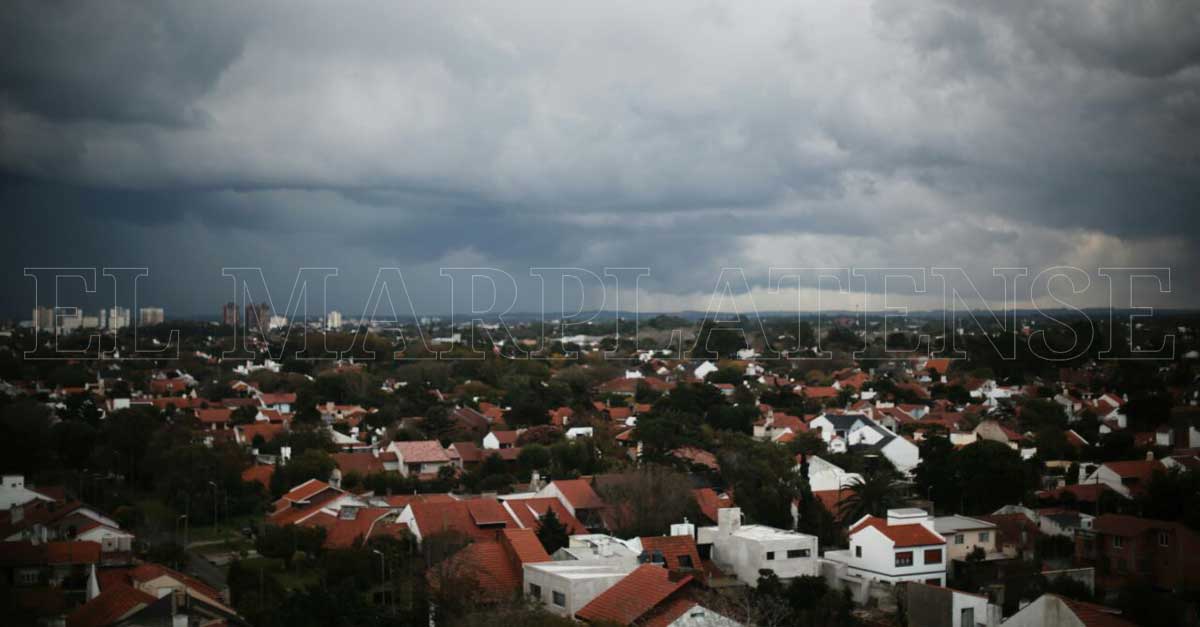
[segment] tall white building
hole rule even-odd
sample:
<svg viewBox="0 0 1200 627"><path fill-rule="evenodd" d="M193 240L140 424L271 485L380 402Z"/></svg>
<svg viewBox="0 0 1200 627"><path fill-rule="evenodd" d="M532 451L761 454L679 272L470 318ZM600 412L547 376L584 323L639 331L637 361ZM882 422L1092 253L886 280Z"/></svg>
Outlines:
<svg viewBox="0 0 1200 627"><path fill-rule="evenodd" d="M335 330L340 328L343 324L342 315L339 311L335 310L328 312L326 319L326 328L330 330Z"/></svg>
<svg viewBox="0 0 1200 627"><path fill-rule="evenodd" d="M36 328L40 332L53 332L56 326L55 321L54 309L49 307L38 307L33 310L33 322Z"/></svg>
<svg viewBox="0 0 1200 627"><path fill-rule="evenodd" d="M165 321L165 317L163 308L157 307L144 307L139 310L139 324L142 326L149 326L161 324Z"/></svg>
<svg viewBox="0 0 1200 627"><path fill-rule="evenodd" d="M104 328L111 331L116 331L130 326L130 309L123 307L115 306L107 310L107 323ZM102 311L102 319L106 312Z"/></svg>

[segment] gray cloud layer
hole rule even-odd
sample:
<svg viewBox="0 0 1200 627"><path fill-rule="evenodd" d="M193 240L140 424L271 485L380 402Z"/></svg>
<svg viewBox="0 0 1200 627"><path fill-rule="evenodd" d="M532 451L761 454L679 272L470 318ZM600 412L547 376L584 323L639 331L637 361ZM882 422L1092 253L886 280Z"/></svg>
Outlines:
<svg viewBox="0 0 1200 627"><path fill-rule="evenodd" d="M149 265L159 276L187 278L186 293L163 284L158 299L181 311L208 312L226 293L222 265L260 265L286 284L299 266L338 265L346 309L361 305L377 266L402 265L424 276L409 287L433 300L441 288L435 268L444 264L501 266L523 274L531 266L651 266L646 294L662 303L702 306L721 266L745 266L755 285L763 285L768 265L963 266L986 279L992 266L1141 265L1176 267L1173 304L1193 305L1200 198L1200 6L1190 2L913 0L783 3L442 3L428 4L229 3L216 7L187 2L51 4L15 1L0 17L0 198L13 225L4 240L6 302L21 300L30 290L19 269L31 265Z"/></svg>

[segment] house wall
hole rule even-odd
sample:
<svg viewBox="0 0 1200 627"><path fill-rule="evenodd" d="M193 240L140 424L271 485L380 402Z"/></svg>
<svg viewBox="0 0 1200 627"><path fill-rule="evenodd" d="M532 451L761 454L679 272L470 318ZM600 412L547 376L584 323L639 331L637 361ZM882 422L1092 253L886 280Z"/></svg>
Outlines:
<svg viewBox="0 0 1200 627"><path fill-rule="evenodd" d="M850 547L848 551L826 554L828 558L843 561L847 564L850 574L869 579L888 581L912 581L925 582L936 578L944 585L947 560L944 545L937 545L896 548L890 539L873 527L866 527L850 538ZM896 552L913 552L913 562L911 566L895 566ZM935 549L942 552L941 562L937 564L925 564L924 553L926 549L931 550ZM856 549L862 546L862 557L856 557Z"/></svg>
<svg viewBox="0 0 1200 627"><path fill-rule="evenodd" d="M817 558L818 544L816 537L799 534L768 539L749 538L737 533L726 535L718 534L714 539L711 559L724 570L735 574L741 581L755 588L760 569L769 569L782 579L804 576L814 576L818 574ZM808 557L787 558L786 551L794 549L805 549L809 551ZM775 552L775 560L766 560L767 552Z"/></svg>
<svg viewBox="0 0 1200 627"><path fill-rule="evenodd" d="M570 618L592 600L624 578L627 573L619 573L582 577L565 576L554 572L533 568L526 566L524 570L524 593L532 596L532 585L541 586L541 595L536 597L543 605L545 610L557 615ZM554 605L552 593L557 591L565 595L565 606Z"/></svg>
<svg viewBox="0 0 1200 627"><path fill-rule="evenodd" d="M920 462L920 456L919 449L916 445L901 437L897 437L887 444L881 451L896 468L902 472L908 472L915 468Z"/></svg>
<svg viewBox="0 0 1200 627"><path fill-rule="evenodd" d="M997 553L996 542L997 529L993 528L983 528L943 534L947 541L946 549L950 560L964 559L977 547L982 547L987 554ZM958 544L958 538L961 534L963 543ZM987 540L981 539L981 534L986 534Z"/></svg>

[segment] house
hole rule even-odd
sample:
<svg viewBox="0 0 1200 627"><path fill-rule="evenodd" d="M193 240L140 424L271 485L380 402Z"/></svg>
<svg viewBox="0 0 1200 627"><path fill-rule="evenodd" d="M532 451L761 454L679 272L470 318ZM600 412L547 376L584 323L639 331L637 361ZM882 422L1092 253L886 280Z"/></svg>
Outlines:
<svg viewBox="0 0 1200 627"><path fill-rule="evenodd" d="M822 439L828 446L836 438L846 441L852 432L865 428L869 421L868 417L862 414L844 414L822 413L808 423L809 430L819 430Z"/></svg>
<svg viewBox="0 0 1200 627"><path fill-rule="evenodd" d="M319 480L311 479L295 487L275 501L272 512L267 517L267 522L274 525L283 526L290 524L298 524L328 508L332 510L338 509L342 503L355 501L354 497L339 488Z"/></svg>
<svg viewBox="0 0 1200 627"><path fill-rule="evenodd" d="M982 626L995 627L1000 624L1001 614L1001 606L990 604L987 596L970 593L946 587L929 585L917 582L906 582L901 592L904 610L907 620L905 624L924 627L977 627Z"/></svg>
<svg viewBox="0 0 1200 627"><path fill-rule="evenodd" d="M66 627L99 627L116 624L122 621L133 617L159 600L157 597L127 585L114 583L80 606L67 615L65 622Z"/></svg>
<svg viewBox="0 0 1200 627"><path fill-rule="evenodd" d="M159 599L173 595L176 608L188 607L197 615L206 617L210 620L232 619L237 617L236 611L227 606L221 591L191 576L159 564L147 562L126 568L106 569L98 571L98 584L101 592L115 586L128 586Z"/></svg>
<svg viewBox="0 0 1200 627"><path fill-rule="evenodd" d="M670 612L668 624L679 618L675 603L690 601L690 606L696 603L686 597L686 588L694 580L688 575L677 576L661 566L650 564L643 564L589 602L575 613L575 618L584 622L611 625L639 625L651 622L662 624L664 620L655 618L659 613Z"/></svg>
<svg viewBox="0 0 1200 627"><path fill-rule="evenodd" d="M1010 557L1030 560L1035 557L1037 539L1039 535L1038 516L1037 512L1021 506L1007 506L989 515L979 516L980 519L995 524L997 528L996 537L996 545L999 551Z"/></svg>
<svg viewBox="0 0 1200 627"><path fill-rule="evenodd" d="M382 473L386 471L384 460L377 448L370 451L332 453L330 455L343 477L348 474L353 473L361 477Z"/></svg>
<svg viewBox="0 0 1200 627"><path fill-rule="evenodd" d="M1165 466L1160 462L1151 458L1146 460L1126 461L1113 461L1103 463L1080 481L1080 485L1089 484L1103 484L1127 498L1132 498L1140 494L1149 484L1155 472L1160 471L1165 471Z"/></svg>
<svg viewBox="0 0 1200 627"><path fill-rule="evenodd" d="M587 530L582 523L561 504L557 498L515 498L501 500L505 507L522 528L537 530L543 517L553 510L555 516L566 529L569 535L586 534Z"/></svg>
<svg viewBox="0 0 1200 627"><path fill-rule="evenodd" d="M0 542L0 585L16 588L30 588L50 586L81 593L91 568L99 564L101 557L101 547L99 543L82 541L53 541L37 544L27 541Z"/></svg>
<svg viewBox="0 0 1200 627"><path fill-rule="evenodd" d="M1170 590L1192 589L1200 585L1200 534L1178 522L1156 520L1120 514L1104 514L1095 518L1091 532L1081 531L1076 534L1076 562L1081 566L1097 566L1097 581L1107 588L1115 588L1126 582L1137 579L1147 581L1158 588Z"/></svg>
<svg viewBox="0 0 1200 627"><path fill-rule="evenodd" d="M855 522L849 529L849 549L825 552L826 559L844 564L849 575L868 579L888 582L915 581L939 586L945 584L946 572L945 538L935 531L932 520L924 510L913 508L888 509L887 519L868 515Z"/></svg>
<svg viewBox="0 0 1200 627"><path fill-rule="evenodd" d="M294 393L259 393L257 396L261 408L285 414L292 412L292 405L296 404L297 395Z"/></svg>
<svg viewBox="0 0 1200 627"><path fill-rule="evenodd" d="M499 500L485 497L454 501L414 502L408 504L401 512L397 521L403 523L419 542L428 537L441 533L455 533L478 541L495 539L497 531L509 528L520 528L519 524Z"/></svg>
<svg viewBox="0 0 1200 627"><path fill-rule="evenodd" d="M34 489L26 485L24 475L18 474L4 474L2 478L3 483L0 487L0 510L8 511L13 505L22 505L31 501L37 500L45 502L53 502L58 500L55 496Z"/></svg>
<svg viewBox="0 0 1200 627"><path fill-rule="evenodd" d="M1121 617L1120 611L1108 607L1047 593L1041 596L1004 621L1003 627L1136 627L1135 623Z"/></svg>
<svg viewBox="0 0 1200 627"><path fill-rule="evenodd" d="M620 539L609 535L596 533L569 536L569 545L561 548L552 555L556 561L617 562L633 567L638 564L642 550L639 543Z"/></svg>
<svg viewBox="0 0 1200 627"><path fill-rule="evenodd" d="M547 562L523 565L525 593L543 605L545 610L559 616L571 617L598 596L618 583L638 566L636 561L628 562L608 560L558 560Z"/></svg>
<svg viewBox="0 0 1200 627"><path fill-rule="evenodd" d="M640 537L636 540L642 550L639 556L639 561L663 566L670 570L689 571L699 571L701 567L701 560L695 540L691 534L693 527L689 524L672 526L683 527L683 535L674 534L680 529L673 529L672 535L668 536Z"/></svg>
<svg viewBox="0 0 1200 627"><path fill-rule="evenodd" d="M521 593L525 565L552 562L533 530L505 528L495 533L494 539L481 540L471 543L440 564L436 565L428 571L427 578L434 589L446 586L460 585L465 581L471 581L475 598L486 603L501 602L514 599Z"/></svg>
<svg viewBox="0 0 1200 627"><path fill-rule="evenodd" d="M948 560L964 560L977 548L982 549L985 555L993 555L997 553L997 528L995 524L985 520L959 515L934 517L933 524L934 530L946 539L947 546L946 551Z"/></svg>
<svg viewBox="0 0 1200 627"><path fill-rule="evenodd" d="M361 507L355 504L345 504L334 510L323 508L298 524L308 527L318 527L325 530L325 539L322 546L327 549L348 549L359 546L376 537L387 537L401 538L408 528L397 521L398 512L390 506L373 506Z"/></svg>
<svg viewBox="0 0 1200 627"><path fill-rule="evenodd" d="M389 444L387 450L395 455L397 459L397 468L402 476L436 477L440 469L451 465L452 461L438 441L434 440L424 441L394 441Z"/></svg>
<svg viewBox="0 0 1200 627"><path fill-rule="evenodd" d="M491 431L484 437L482 443L484 449L495 450L512 448L516 447L517 441L524 430L506 430L502 431Z"/></svg>
<svg viewBox="0 0 1200 627"><path fill-rule="evenodd" d="M230 426L232 417L233 410L228 408L200 408L194 410L196 418L203 428L211 430L226 429Z"/></svg>
<svg viewBox="0 0 1200 627"><path fill-rule="evenodd" d="M569 480L556 480L549 483L536 493L536 497L550 497L558 499L563 506L574 516L590 529L595 529L603 527L603 513L607 506L588 481L583 479L573 479Z"/></svg>
<svg viewBox="0 0 1200 627"><path fill-rule="evenodd" d="M703 527L698 530L697 544L701 554L707 553L711 559L722 571L734 575L741 581L752 587L756 586L761 570L772 570L781 580L804 576L814 576L818 574L818 540L816 536L760 525L742 525L741 509L735 507L718 510L718 524L714 527Z"/></svg>

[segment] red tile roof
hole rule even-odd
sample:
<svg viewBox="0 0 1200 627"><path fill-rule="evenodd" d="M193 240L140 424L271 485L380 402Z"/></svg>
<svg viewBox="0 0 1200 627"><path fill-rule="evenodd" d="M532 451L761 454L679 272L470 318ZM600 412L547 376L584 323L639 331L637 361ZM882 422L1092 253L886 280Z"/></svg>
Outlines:
<svg viewBox="0 0 1200 627"><path fill-rule="evenodd" d="M434 439L425 441L405 441L395 442L391 445L401 458L405 464L450 462L450 460L440 443Z"/></svg>
<svg viewBox="0 0 1200 627"><path fill-rule="evenodd" d="M596 597L576 613L576 618L590 622L608 622L623 625L631 625L646 615L693 580L691 576L683 576L673 581L669 570L656 565L643 564L613 586Z"/></svg>
<svg viewBox="0 0 1200 627"><path fill-rule="evenodd" d="M719 495L711 488L700 488L693 490L693 496L697 503L702 514L709 519L712 523L717 523L717 513L719 509L733 507L734 505L732 497L728 495Z"/></svg>
<svg viewBox="0 0 1200 627"><path fill-rule="evenodd" d="M352 472L362 476L385 472L383 460L371 452L344 452L342 453L335 453L330 456L343 474Z"/></svg>
<svg viewBox="0 0 1200 627"><path fill-rule="evenodd" d="M78 608L67 616L66 627L103 627L114 623L147 606L157 600L153 596L125 584L117 584L108 587L96 597Z"/></svg>
<svg viewBox="0 0 1200 627"><path fill-rule="evenodd" d="M587 533L586 527L560 503L558 499L549 497L543 498L513 499L506 501L506 505L519 522L522 527L536 530L540 524L540 519L549 511L553 511L558 519L564 526L570 535Z"/></svg>
<svg viewBox="0 0 1200 627"><path fill-rule="evenodd" d="M549 562L551 558L532 529L525 529L507 528L502 531L502 539L511 550L519 564Z"/></svg>
<svg viewBox="0 0 1200 627"><path fill-rule="evenodd" d="M476 588L471 592L485 601L498 601L514 596L520 592L522 580L522 570L500 541L493 539L477 541L468 545L442 563L432 568L427 575L431 586L435 588L448 585L462 585L461 577L468 578Z"/></svg>
<svg viewBox="0 0 1200 627"><path fill-rule="evenodd" d="M275 466L261 464L252 466L243 471L241 477L243 482L257 482L265 487L269 488L271 478L274 474Z"/></svg>
<svg viewBox="0 0 1200 627"><path fill-rule="evenodd" d="M231 420L232 414L232 409L219 408L217 409L198 409L194 410L198 421L205 424L220 424L227 423Z"/></svg>
<svg viewBox="0 0 1200 627"><path fill-rule="evenodd" d="M409 504L419 534L422 538L448 531L457 532L479 540L495 539L495 529L480 528L473 518L467 501L433 502ZM505 526L517 526L505 510L502 509ZM475 500L488 500L495 501L495 499L471 499Z"/></svg>
<svg viewBox="0 0 1200 627"><path fill-rule="evenodd" d="M595 491L587 480L581 479L573 479L571 480L557 480L552 483L569 503L576 509L601 509L605 507L605 503Z"/></svg>
<svg viewBox="0 0 1200 627"><path fill-rule="evenodd" d="M873 527L892 540L896 547L907 547L945 544L945 540L921 524L889 525L885 519L869 515L851 529L850 535L854 535L868 526Z"/></svg>
<svg viewBox="0 0 1200 627"><path fill-rule="evenodd" d="M701 561L695 541L691 536L684 535L682 536L668 536L642 537L641 542L644 551L650 552L659 551L665 559L667 567L673 569L700 569ZM691 566L683 564L680 558L684 556L691 557Z"/></svg>

